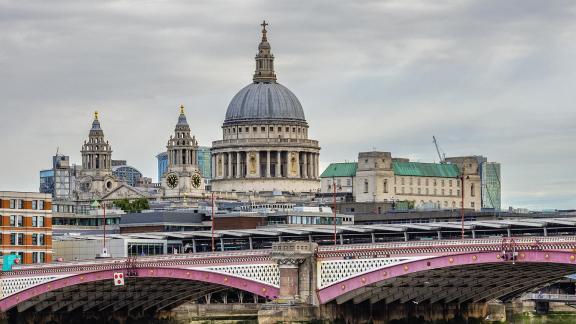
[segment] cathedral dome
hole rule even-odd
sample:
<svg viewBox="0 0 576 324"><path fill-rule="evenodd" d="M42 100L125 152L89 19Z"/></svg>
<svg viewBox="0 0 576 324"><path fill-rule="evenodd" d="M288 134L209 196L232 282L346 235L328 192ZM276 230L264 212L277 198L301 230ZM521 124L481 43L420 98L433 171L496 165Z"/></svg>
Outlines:
<svg viewBox="0 0 576 324"><path fill-rule="evenodd" d="M255 82L245 87L234 96L228 107L224 124L241 122L260 121L279 121L306 122L303 109L297 97L287 88L282 85L275 82Z"/></svg>

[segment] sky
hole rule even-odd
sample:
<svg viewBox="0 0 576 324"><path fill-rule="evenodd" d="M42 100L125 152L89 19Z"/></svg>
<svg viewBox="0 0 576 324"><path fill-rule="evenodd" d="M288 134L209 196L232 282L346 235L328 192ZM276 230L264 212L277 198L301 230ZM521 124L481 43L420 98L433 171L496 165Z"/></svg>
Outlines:
<svg viewBox="0 0 576 324"><path fill-rule="evenodd" d="M244 0L166 1L0 0L0 190L38 191L40 170L51 168L51 157L58 150L80 164L80 148L87 137L95 109L99 111L102 128L114 151L113 158L126 160L150 178L157 179L156 154L163 151L176 123L181 103L185 106L190 125L201 146L222 138L221 127L229 101L240 89L251 82L262 20L266 18L278 82L292 90L302 103L310 127L308 136L321 142L321 168L332 162L355 161L359 151L381 150L416 161L439 162L431 137L436 136L446 156L481 155L502 164L502 205L535 209L576 208L576 17L575 1L542 0L379 0L375 1L303 0L277 1Z"/></svg>

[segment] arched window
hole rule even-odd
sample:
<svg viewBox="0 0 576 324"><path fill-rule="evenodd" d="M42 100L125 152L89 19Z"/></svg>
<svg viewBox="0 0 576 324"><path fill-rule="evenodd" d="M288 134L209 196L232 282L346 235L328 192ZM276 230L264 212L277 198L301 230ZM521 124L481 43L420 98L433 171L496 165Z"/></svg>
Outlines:
<svg viewBox="0 0 576 324"><path fill-rule="evenodd" d="M471 197L475 197L475 188L474 183L472 183L470 188L471 192Z"/></svg>
<svg viewBox="0 0 576 324"><path fill-rule="evenodd" d="M368 181L366 178L364 181L364 193L368 193Z"/></svg>
<svg viewBox="0 0 576 324"><path fill-rule="evenodd" d="M383 187L383 191L384 193L388 193L388 183L387 179L384 179Z"/></svg>

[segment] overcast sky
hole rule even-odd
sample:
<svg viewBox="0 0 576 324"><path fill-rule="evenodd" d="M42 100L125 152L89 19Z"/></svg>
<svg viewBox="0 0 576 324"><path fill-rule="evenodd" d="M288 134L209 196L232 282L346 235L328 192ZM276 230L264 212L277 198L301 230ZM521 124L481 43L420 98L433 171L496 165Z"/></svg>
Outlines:
<svg viewBox="0 0 576 324"><path fill-rule="evenodd" d="M80 148L88 134L94 110L99 110L102 128L114 151L113 159L124 159L150 177L157 179L155 155L163 150L177 120L179 105L184 103L191 128L202 146L222 137L221 127L228 103L236 92L251 81L262 18L267 20L278 81L292 90L301 100L310 127L309 136L320 141L322 168L331 162L356 160L357 152L376 149L421 162L439 161L431 137L435 134L447 156L477 154L502 164L503 207L554 208L576 208L576 7L574 1L508 0L468 1L464 0L312 1L212 1L44 1L0 1L0 190L38 191L39 170L51 167L51 156L58 150L80 164Z"/></svg>

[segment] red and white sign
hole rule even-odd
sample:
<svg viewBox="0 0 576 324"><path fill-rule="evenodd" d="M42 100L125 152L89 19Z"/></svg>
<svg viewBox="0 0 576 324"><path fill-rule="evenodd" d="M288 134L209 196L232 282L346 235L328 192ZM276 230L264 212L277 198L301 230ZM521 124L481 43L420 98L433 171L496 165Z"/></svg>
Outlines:
<svg viewBox="0 0 576 324"><path fill-rule="evenodd" d="M124 279L125 281L124 274L122 273L114 273L114 282L115 286L123 286L124 284Z"/></svg>

